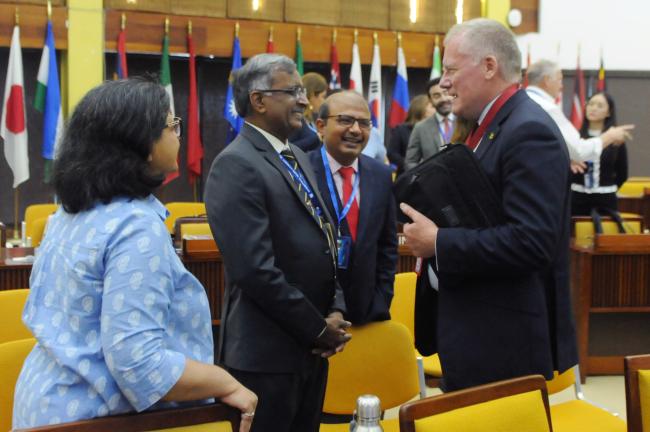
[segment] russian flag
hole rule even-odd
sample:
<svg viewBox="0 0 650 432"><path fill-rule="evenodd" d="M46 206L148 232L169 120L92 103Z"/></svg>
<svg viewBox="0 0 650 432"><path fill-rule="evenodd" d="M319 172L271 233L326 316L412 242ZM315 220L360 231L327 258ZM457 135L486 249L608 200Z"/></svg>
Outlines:
<svg viewBox="0 0 650 432"><path fill-rule="evenodd" d="M404 53L402 47L398 46L398 53L397 75L393 93L392 101L390 109L389 122L389 126L393 128L404 122L407 116L407 112L409 107L409 96L407 71Z"/></svg>

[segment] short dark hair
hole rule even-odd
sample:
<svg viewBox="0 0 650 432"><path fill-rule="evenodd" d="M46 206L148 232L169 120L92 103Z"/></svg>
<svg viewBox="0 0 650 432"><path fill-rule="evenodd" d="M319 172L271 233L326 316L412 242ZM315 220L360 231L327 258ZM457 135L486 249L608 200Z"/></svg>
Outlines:
<svg viewBox="0 0 650 432"><path fill-rule="evenodd" d="M243 119L251 114L250 94L253 90L270 89L273 84L273 74L278 71L282 71L291 74L297 70L294 62L289 57L279 54L270 54L266 53L256 55L252 57L239 69L232 74L233 95L237 112Z"/></svg>
<svg viewBox="0 0 650 432"><path fill-rule="evenodd" d="M580 129L580 133L581 137L586 138L590 138L589 131L589 121L586 116L586 104L594 97L598 95L602 95L606 100L609 107L609 111L610 115L604 119L603 128L603 133L611 127L617 125L616 113L616 109L614 100L612 96L608 93L602 91L593 94L587 99L584 110L584 114L583 121L582 125Z"/></svg>
<svg viewBox="0 0 650 432"><path fill-rule="evenodd" d="M166 126L170 105L169 98L164 88L151 77L139 77L117 81L107 81L89 91L77 105L67 125L54 166L53 182L57 195L67 213L76 213L93 207L97 202L108 203L115 197L122 196L133 198L144 198L163 182L164 175L151 175L148 168L148 159L155 141L160 138Z"/></svg>
<svg viewBox="0 0 650 432"><path fill-rule="evenodd" d="M428 97L430 93L430 89L434 86L439 85L440 79L440 77L436 78L434 78L429 81L428 82L426 86L426 93Z"/></svg>

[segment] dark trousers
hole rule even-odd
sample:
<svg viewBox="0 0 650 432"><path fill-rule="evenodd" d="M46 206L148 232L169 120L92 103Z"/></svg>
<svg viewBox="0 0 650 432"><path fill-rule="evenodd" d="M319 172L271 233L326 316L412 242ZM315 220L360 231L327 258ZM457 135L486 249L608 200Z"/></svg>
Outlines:
<svg viewBox="0 0 650 432"><path fill-rule="evenodd" d="M596 193L590 194L572 191L571 196L572 216L591 216L591 208L607 208L616 211L617 209L617 198L616 193Z"/></svg>
<svg viewBox="0 0 650 432"><path fill-rule="evenodd" d="M229 368L230 373L259 397L251 432L318 432L320 427L320 420L327 378L328 364L327 360L313 355L307 363L303 370L286 374L247 372Z"/></svg>

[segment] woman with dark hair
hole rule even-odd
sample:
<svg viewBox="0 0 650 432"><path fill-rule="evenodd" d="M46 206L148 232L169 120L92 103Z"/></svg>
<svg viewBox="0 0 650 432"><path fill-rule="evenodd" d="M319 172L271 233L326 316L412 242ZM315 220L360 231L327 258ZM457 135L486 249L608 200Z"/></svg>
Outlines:
<svg viewBox="0 0 650 432"><path fill-rule="evenodd" d="M315 124L320 108L327 94L328 84L323 76L314 72L309 72L302 75L302 82L305 89L309 106L305 109L301 128L289 136L289 141L305 152L314 150L320 147L321 141L316 130Z"/></svg>
<svg viewBox="0 0 650 432"><path fill-rule="evenodd" d="M404 169L404 159L412 130L415 124L420 121L433 115L435 111L427 95L417 95L411 100L405 121L392 129L389 143L387 147L387 156L391 164L395 166L397 175L401 174Z"/></svg>
<svg viewBox="0 0 650 432"><path fill-rule="evenodd" d="M62 423L129 412L180 406L186 401L205 403L213 397L242 411L242 432L250 429L258 398L223 369L213 364L213 344L210 311L204 289L195 277L184 268L173 248L164 225L167 210L151 193L168 173L176 170L182 121L169 113L169 99L163 87L145 78L105 82L92 90L79 102L66 128L54 169L54 185L62 206L52 218L37 254L30 279L30 293L22 318L38 341L25 362L16 385L14 401L13 428L23 428Z"/></svg>
<svg viewBox="0 0 650 432"><path fill-rule="evenodd" d="M585 162L586 168L584 174L574 174L572 178L572 215L590 215L593 208L617 211L617 198L616 193L619 187L627 180L628 172L627 152L625 144L618 146L609 146L603 149L599 159ZM591 96L586 105L585 116L580 132L582 138L589 138L598 136L611 127L616 125L616 113L614 100L608 93L600 92Z"/></svg>

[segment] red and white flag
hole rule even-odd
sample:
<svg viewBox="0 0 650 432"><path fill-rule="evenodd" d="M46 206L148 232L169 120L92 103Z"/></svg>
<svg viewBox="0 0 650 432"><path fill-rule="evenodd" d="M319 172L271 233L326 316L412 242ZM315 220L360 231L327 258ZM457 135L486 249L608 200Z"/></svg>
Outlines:
<svg viewBox="0 0 650 432"><path fill-rule="evenodd" d="M576 67L574 82L574 93L572 99L572 104L570 120L576 129L580 130L581 129L584 117L585 97L585 88L584 75L580 65L580 55L578 51L577 69Z"/></svg>
<svg viewBox="0 0 650 432"><path fill-rule="evenodd" d="M191 184L195 183L196 179L201 177L202 167L203 149L200 134L197 87L196 76L195 52L191 33L188 31L187 40L189 55L189 88L188 97L187 158L187 164L189 180Z"/></svg>
<svg viewBox="0 0 650 432"><path fill-rule="evenodd" d="M4 154L9 166L13 173L13 189L29 178L28 137L26 125L26 117L24 97L24 90L23 69L20 39L20 31L18 26L14 26L11 42L5 88L0 131L0 135L4 141Z"/></svg>
<svg viewBox="0 0 650 432"><path fill-rule="evenodd" d="M340 75L340 70L335 36L333 36L331 48L331 76L329 84L329 89L337 89L341 88Z"/></svg>
<svg viewBox="0 0 650 432"><path fill-rule="evenodd" d="M358 44L355 38L352 49L352 63L350 73L350 78L349 89L357 92L363 96L363 86L361 69L361 65Z"/></svg>
<svg viewBox="0 0 650 432"><path fill-rule="evenodd" d="M383 98L381 74L381 68L380 49L377 38L376 36L373 48L373 55L370 75L368 97L369 107L373 126L383 135L384 131L384 121Z"/></svg>

